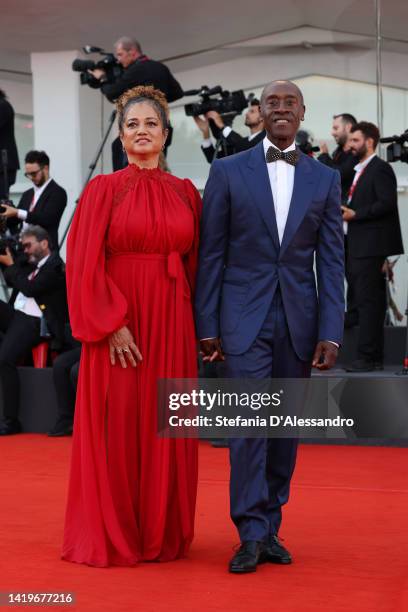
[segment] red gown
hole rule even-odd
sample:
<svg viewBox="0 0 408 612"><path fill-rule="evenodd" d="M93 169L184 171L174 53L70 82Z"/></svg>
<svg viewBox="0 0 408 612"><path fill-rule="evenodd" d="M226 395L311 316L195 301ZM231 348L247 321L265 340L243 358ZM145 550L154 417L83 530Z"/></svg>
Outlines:
<svg viewBox="0 0 408 612"><path fill-rule="evenodd" d="M112 175L98 176L90 182L81 198L69 235L67 258L67 280L71 323L74 335L83 342L76 406L72 453L62 557L67 560L97 566L119 565L129 566L145 560L170 561L186 554L193 537L197 478L197 441L193 439L169 439L156 437L157 409L156 378L184 378L197 376L196 346L191 297L196 270L201 200L191 181L179 179L158 169L140 169L134 164ZM143 362L135 368L110 365L107 337L124 325L128 325L143 356Z"/></svg>

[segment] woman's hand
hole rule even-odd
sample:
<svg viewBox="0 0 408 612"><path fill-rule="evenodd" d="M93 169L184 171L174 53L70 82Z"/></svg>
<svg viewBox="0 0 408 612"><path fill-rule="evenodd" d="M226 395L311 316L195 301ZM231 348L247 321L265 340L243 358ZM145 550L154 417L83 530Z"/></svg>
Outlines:
<svg viewBox="0 0 408 612"><path fill-rule="evenodd" d="M120 363L123 368L127 368L127 360L133 367L137 367L137 361L142 361L142 356L134 341L134 339L130 331L126 325L109 336L109 344L110 360L112 365L115 365L116 361L116 357L118 357Z"/></svg>

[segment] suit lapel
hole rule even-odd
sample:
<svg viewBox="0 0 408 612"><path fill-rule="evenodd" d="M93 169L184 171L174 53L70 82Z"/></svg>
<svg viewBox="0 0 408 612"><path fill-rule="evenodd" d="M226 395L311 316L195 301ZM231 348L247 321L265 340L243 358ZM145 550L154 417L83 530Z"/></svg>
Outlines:
<svg viewBox="0 0 408 612"><path fill-rule="evenodd" d="M279 239L275 213L274 202L264 155L263 142L261 142L250 151L248 166L252 174L252 180L247 181L245 175L244 179L258 209L268 229L276 249L279 251Z"/></svg>
<svg viewBox="0 0 408 612"><path fill-rule="evenodd" d="M295 168L294 184L292 196L280 250L280 257L281 257L293 238L298 228L304 217L312 199L317 178L316 174L312 170L312 165L305 154L301 154L298 163Z"/></svg>
<svg viewBox="0 0 408 612"><path fill-rule="evenodd" d="M374 174L377 164L378 157L376 155L369 163L364 169L358 180L353 193L353 197L350 204L350 208L354 209L358 203L360 192L363 193L365 186L365 180L369 179L372 172Z"/></svg>
<svg viewBox="0 0 408 612"><path fill-rule="evenodd" d="M36 208L38 209L38 207L42 205L47 199L53 184L53 180L52 178L50 182L42 193L36 204Z"/></svg>

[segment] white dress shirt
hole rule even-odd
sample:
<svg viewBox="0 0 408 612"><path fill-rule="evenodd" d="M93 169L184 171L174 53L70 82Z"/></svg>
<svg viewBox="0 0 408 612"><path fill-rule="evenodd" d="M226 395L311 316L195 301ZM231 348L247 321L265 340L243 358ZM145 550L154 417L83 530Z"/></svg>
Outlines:
<svg viewBox="0 0 408 612"><path fill-rule="evenodd" d="M27 315L42 318L42 312L34 298L25 296L22 292L19 292L16 297L14 304L14 309L22 312ZM41 259L38 263L36 268L29 276L35 272L34 277L38 272L41 267L45 264L48 259L50 255L48 255Z"/></svg>
<svg viewBox="0 0 408 612"><path fill-rule="evenodd" d="M283 236L286 224L293 191L295 171L295 167L283 160L278 161L266 164L273 197L276 220L280 243L282 243ZM266 136L263 141L265 156L269 147L277 148ZM297 148L294 141L284 152L295 150Z"/></svg>
<svg viewBox="0 0 408 612"><path fill-rule="evenodd" d="M32 202L31 206L33 211L42 194L50 183L52 179L50 177L44 184L39 187L33 184L34 193ZM17 218L25 222L29 211L19 209L17 212ZM28 223L23 223L23 231L27 227Z"/></svg>

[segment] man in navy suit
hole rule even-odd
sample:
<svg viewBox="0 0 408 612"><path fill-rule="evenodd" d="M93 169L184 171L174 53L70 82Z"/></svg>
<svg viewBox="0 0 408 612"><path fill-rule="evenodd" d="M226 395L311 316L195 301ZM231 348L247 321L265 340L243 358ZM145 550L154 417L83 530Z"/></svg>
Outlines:
<svg viewBox="0 0 408 612"><path fill-rule="evenodd" d="M305 112L302 93L295 84L287 81L275 81L265 87L260 102L266 133L265 140L252 149L214 162L205 188L196 301L196 319L201 351L206 361L225 360L225 375L232 378L305 378L310 376L312 366L321 370L331 368L335 363L339 346L342 341L344 310L344 260L340 178L338 172L301 153L295 146L295 136ZM230 562L229 570L234 573L254 572L259 562L291 563L291 557L278 538L282 515L281 508L288 501L290 481L296 463L297 439L230 439L231 480L230 485L231 516L239 532L241 546Z"/></svg>

